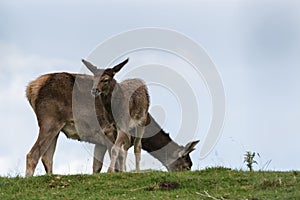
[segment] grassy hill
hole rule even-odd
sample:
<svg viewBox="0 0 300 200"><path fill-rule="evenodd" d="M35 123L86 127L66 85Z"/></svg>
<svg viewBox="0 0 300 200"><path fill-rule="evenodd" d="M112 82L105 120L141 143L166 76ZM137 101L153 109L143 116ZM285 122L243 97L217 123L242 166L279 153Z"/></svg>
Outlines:
<svg viewBox="0 0 300 200"><path fill-rule="evenodd" d="M0 199L101 199L203 199L300 199L300 172L249 172L239 171L222 168L211 168L204 170L198 171L176 172L147 171L136 173L119 173L109 174L105 173L93 175L49 175L27 178L18 177L14 178L0 177Z"/></svg>

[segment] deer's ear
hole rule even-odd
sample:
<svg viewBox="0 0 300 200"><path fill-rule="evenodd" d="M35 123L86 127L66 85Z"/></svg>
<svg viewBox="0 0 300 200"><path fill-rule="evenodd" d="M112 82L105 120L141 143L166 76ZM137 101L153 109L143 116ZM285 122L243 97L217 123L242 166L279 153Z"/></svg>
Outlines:
<svg viewBox="0 0 300 200"><path fill-rule="evenodd" d="M178 154L179 157L183 157L195 150L195 148L194 148L196 144L198 144L200 140L196 140L198 141L194 141L189 143L185 146L183 150L181 150Z"/></svg>
<svg viewBox="0 0 300 200"><path fill-rule="evenodd" d="M128 57L127 59L113 67L112 69L113 75L114 75L121 70L123 66L127 63L128 63L129 59Z"/></svg>
<svg viewBox="0 0 300 200"><path fill-rule="evenodd" d="M82 60L83 64L95 75L98 71L97 67L92 64L89 62L83 59Z"/></svg>

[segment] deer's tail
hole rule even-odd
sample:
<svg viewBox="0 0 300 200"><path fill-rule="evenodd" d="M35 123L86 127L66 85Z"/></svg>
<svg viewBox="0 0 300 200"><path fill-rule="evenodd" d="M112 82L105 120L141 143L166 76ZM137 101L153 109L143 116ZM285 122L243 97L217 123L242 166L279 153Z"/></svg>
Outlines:
<svg viewBox="0 0 300 200"><path fill-rule="evenodd" d="M50 76L51 75L47 74L41 76L35 80L29 83L26 89L26 96L30 104L34 111L35 109L36 111L36 101L39 95L39 93L40 89L44 86L47 80Z"/></svg>

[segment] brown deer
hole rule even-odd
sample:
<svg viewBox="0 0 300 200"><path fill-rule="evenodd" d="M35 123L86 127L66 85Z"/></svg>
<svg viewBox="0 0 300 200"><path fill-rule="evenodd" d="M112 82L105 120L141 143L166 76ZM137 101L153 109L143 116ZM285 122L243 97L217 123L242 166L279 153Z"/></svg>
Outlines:
<svg viewBox="0 0 300 200"><path fill-rule="evenodd" d="M95 144L94 150L93 173L100 172L102 168L103 159L107 149L109 153L115 139L115 134L111 135L110 125L106 126L108 121L105 116L105 110L100 99L95 99L90 93L93 86L93 76L82 74L65 73L55 73L42 75L27 86L26 93L27 98L36 115L39 127L39 134L35 143L27 155L26 168L26 176L32 176L39 160L42 156L42 162L47 173L52 174L53 158L59 133L62 132L69 138L87 142ZM142 138L142 148L160 161L168 170L173 171L187 170L191 168L192 164L189 153L193 151L195 146L199 141L192 142L183 147L174 142L163 130L150 114L148 114L147 121L147 125L145 129L144 138ZM107 127L103 129L100 127Z"/></svg>
<svg viewBox="0 0 300 200"><path fill-rule="evenodd" d="M121 166L120 171L125 171L127 152L131 145L131 137L129 131L135 127L134 138L134 149L136 165L136 170L140 171L141 149L141 140L143 136L146 123L149 105L149 97L146 85L139 79L128 79L119 83L114 78L115 74L119 72L128 61L128 59L112 68L108 68L103 71L99 69L86 60L81 60L94 75L94 85L91 91L92 95L96 97L100 97L106 110L111 118L112 118L117 129L117 138L111 150L111 163L108 172L115 172L115 165L118 157L120 154L120 164Z"/></svg>
<svg viewBox="0 0 300 200"><path fill-rule="evenodd" d="M89 92L92 87L92 76L71 74L67 73L56 73L52 74L47 74L40 77L28 85L26 92L27 97L37 117L39 128L39 135L35 143L30 151L27 155L26 172L26 176L32 176L38 161L41 156L42 160L47 173L52 173L52 168L53 156L59 132L64 132L68 138L76 139L82 141L90 142L95 144L95 152L104 152L112 147L115 136L111 135L112 131L109 123L105 116L105 110L102 105L101 101L92 97ZM97 157L103 158L104 154L97 153ZM107 137L102 133L109 133ZM95 110L95 105L98 108Z"/></svg>

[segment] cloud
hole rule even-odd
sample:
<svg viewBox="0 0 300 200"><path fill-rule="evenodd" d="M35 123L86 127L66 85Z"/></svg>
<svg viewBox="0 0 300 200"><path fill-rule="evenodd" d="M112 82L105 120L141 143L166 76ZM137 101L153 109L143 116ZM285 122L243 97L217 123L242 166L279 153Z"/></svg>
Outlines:
<svg viewBox="0 0 300 200"><path fill-rule="evenodd" d="M273 159L272 164L278 169L299 169L299 162L294 156L299 150L299 133L298 121L299 117L299 55L299 3L295 1L277 1L265 4L258 1L220 4L220 1L194 1L183 6L177 1L163 1L158 4L153 1L141 4L134 1L124 3L119 1L117 6L110 2L100 5L93 1L81 5L68 1L56 1L45 4L34 4L38 1L31 0L29 4L13 1L1 1L0 12L1 29L0 36L0 107L1 138L0 143L0 174L7 174L10 170L24 172L25 156L36 139L38 128L34 114L25 97L25 89L28 82L45 73L61 71L80 71L80 57L109 36L134 28L148 26L165 27L181 31L204 45L220 70L224 83L227 99L227 117L223 137L215 149L218 153L200 161L197 156L197 152L193 152L194 169L204 166L219 165L223 163L236 168L242 165L243 149L227 139L232 137L244 145L247 150L259 151L267 159ZM56 152L54 169L56 173L83 173L81 162L90 165L91 155L83 150L80 143L60 137ZM144 64L157 59L161 64L163 59L152 57L142 57L138 55L139 60L135 60L136 64ZM162 64L175 66L179 62L173 63L167 60ZM175 126L171 124L166 130L172 132ZM152 15L161 10L165 15ZM44 173L41 164L39 164L40 172ZM217 158L221 158L225 161L220 163ZM72 61L64 58L72 56ZM166 7L171 12L165 13ZM200 113L206 117L205 111ZM207 105L200 101L201 106Z"/></svg>

